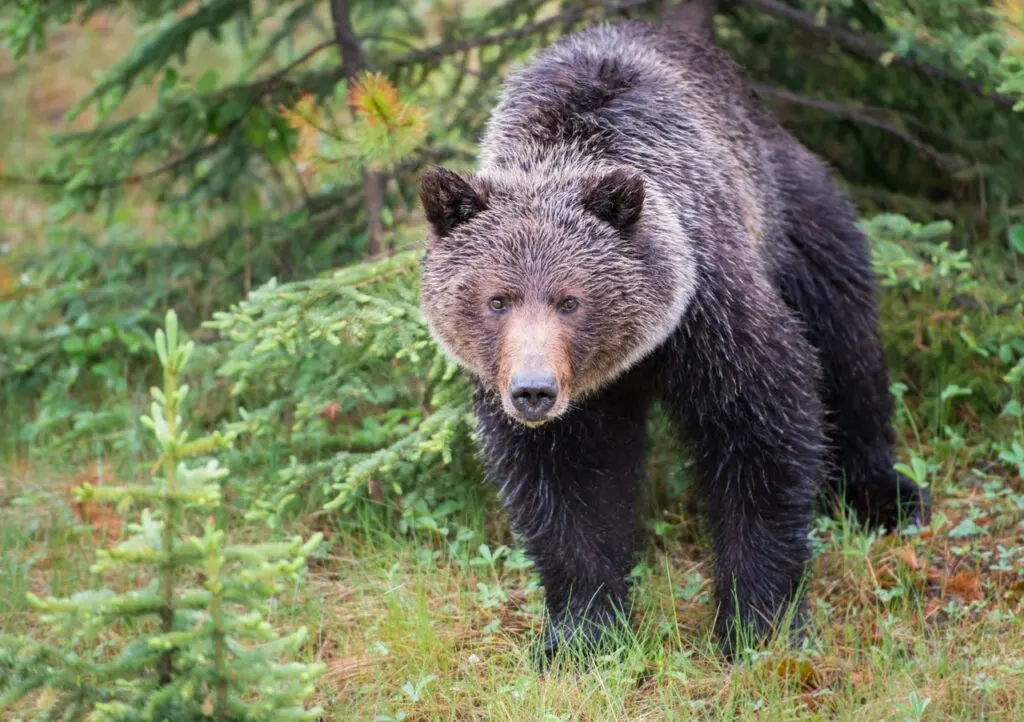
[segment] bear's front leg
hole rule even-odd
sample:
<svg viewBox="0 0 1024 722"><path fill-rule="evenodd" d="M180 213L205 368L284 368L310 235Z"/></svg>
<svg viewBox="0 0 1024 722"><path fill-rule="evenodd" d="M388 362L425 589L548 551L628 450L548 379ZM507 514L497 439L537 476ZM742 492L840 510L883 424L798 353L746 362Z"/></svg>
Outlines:
<svg viewBox="0 0 1024 722"><path fill-rule="evenodd" d="M625 379L558 418L532 430L508 418L496 396L478 390L475 401L485 462L491 479L500 486L503 502L511 524L534 563L545 590L549 620L539 664L550 661L562 645L582 643L577 652L593 651L607 631L627 609L628 578L638 534L638 514L644 476L643 468L646 397Z"/></svg>
<svg viewBox="0 0 1024 722"><path fill-rule="evenodd" d="M818 387L819 373L813 350L801 335L794 317L766 283L755 275L756 264L746 262L726 269L724 261L704 287L707 291L694 302L677 334L665 349L666 401L694 450L697 481L706 508L715 554L715 587L718 609L715 627L724 652L730 657L748 643L761 641L778 628L787 610L795 607L793 621L799 619L799 591L810 553L808 538L817 491L824 478L824 435Z"/></svg>

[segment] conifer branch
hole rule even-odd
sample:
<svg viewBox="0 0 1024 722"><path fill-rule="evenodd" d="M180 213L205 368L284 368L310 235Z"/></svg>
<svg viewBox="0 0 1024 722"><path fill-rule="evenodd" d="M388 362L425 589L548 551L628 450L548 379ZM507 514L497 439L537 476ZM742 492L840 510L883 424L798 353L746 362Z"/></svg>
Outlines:
<svg viewBox="0 0 1024 722"><path fill-rule="evenodd" d="M948 172L955 172L961 169L961 165L953 157L941 152L895 124L877 118L854 106L802 95L778 88L757 84L753 87L760 95L787 103L820 111L878 129L900 139L919 153L933 161L940 168Z"/></svg>
<svg viewBox="0 0 1024 722"><path fill-rule="evenodd" d="M835 42L847 52L873 62L878 62L891 53L891 48L854 32L831 24L819 24L813 16L775 0L737 0L777 19L786 22L812 34ZM997 91L989 91L975 81L955 74L910 56L892 55L888 61L889 65L910 70L925 78L938 80L955 86L968 93L991 100L1002 107L1013 109L1019 100Z"/></svg>
<svg viewBox="0 0 1024 722"><path fill-rule="evenodd" d="M332 38L321 42L285 66L248 86L234 86L226 90L232 89L237 90L245 88L257 89L273 87L286 77L290 72L299 66L304 64L321 52L326 49L334 46L335 42Z"/></svg>
<svg viewBox="0 0 1024 722"><path fill-rule="evenodd" d="M210 143L196 147L187 153L173 160L147 171L128 175L107 181L88 183L83 183L77 187L83 190L102 190L122 186L138 185L162 175L170 173L181 167L200 160L213 152L223 144L230 134L224 133ZM0 183L7 183L15 185L60 186L65 186L72 180L66 177L62 178L44 177L33 178L15 175L0 175ZM235 127L242 121L239 119L231 124L231 128Z"/></svg>
<svg viewBox="0 0 1024 722"><path fill-rule="evenodd" d="M479 48L511 42L534 35L561 24L576 22L583 19L588 12L598 7L603 9L606 15L646 4L645 0L622 0L618 2L588 3L581 3L547 18L527 24L521 27L460 41L442 43L426 48L415 50L402 55L387 63L388 68L397 68L424 62L435 62L460 53Z"/></svg>
<svg viewBox="0 0 1024 722"><path fill-rule="evenodd" d="M244 112L224 128L216 139L156 168L103 181L83 183L77 187L81 190L96 191L142 184L193 164L217 151L244 121L252 109L264 101L267 96L281 91L294 95L316 87L334 86L341 78L352 79L364 70L373 67L351 25L348 0L330 0L334 37L316 45L294 61L272 73L251 83L231 85L198 97L210 103L219 102L233 95L241 96L246 104ZM381 70L392 71L419 64L437 62L454 55L478 48L500 45L536 35L558 25L582 20L589 11L599 8L607 15L645 4L645 0L620 0L619 2L583 3L545 19L512 29L455 42L443 43L409 52L390 59L381 60ZM367 171L364 186L364 197L370 229L371 255L382 252L383 229L380 211L383 201L383 188L386 178L378 171ZM311 71L295 78L289 78L292 72L327 48L337 46L342 56L342 67ZM14 175L0 175L0 183L56 187L65 186L71 181L69 177L30 177Z"/></svg>
<svg viewBox="0 0 1024 722"><path fill-rule="evenodd" d="M251 110L262 100L266 93L278 85L293 70L311 59L324 50L335 45L334 40L326 40L314 46L287 65L251 84L231 86L212 93L211 100L222 100L235 92L248 95L247 105L239 117L226 126L215 140L197 147L173 160L147 171L127 175L105 181L83 184L77 187L83 190L97 191L118 187L138 185L163 175L172 173L180 168L199 161L211 154L221 147L231 134L245 119ZM55 186L65 186L72 180L66 177L62 178L42 177L35 178L5 174L0 176L0 182L18 185Z"/></svg>

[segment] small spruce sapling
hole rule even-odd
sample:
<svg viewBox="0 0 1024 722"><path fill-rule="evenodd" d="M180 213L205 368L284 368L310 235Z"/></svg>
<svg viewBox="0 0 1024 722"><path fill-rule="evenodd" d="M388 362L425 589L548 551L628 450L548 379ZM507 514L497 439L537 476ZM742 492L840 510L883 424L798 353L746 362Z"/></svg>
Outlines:
<svg viewBox="0 0 1024 722"><path fill-rule="evenodd" d="M33 690L44 687L45 709L38 709L39 719L121 722L148 720L258 720L293 721L317 719L322 710L303 708L323 665L286 661L307 639L304 627L279 637L263 617L285 581L293 581L304 570L307 557L321 541L319 533L304 543L300 537L281 543L229 544L224 530L210 519L221 504L221 483L229 472L208 455L230 446L232 439L216 434L190 439L183 417L188 387L178 382L195 346L183 338L173 311L167 314L166 329L156 331L156 348L163 370L163 389L153 388L151 414L141 419L155 437L159 451L151 484L95 487L85 484L77 492L80 499L115 502L123 513L136 503L146 504L129 538L112 549L99 551L94 573L135 570L151 580L145 587L120 594L108 588L84 591L64 599L28 597L54 632L72 638L76 652L48 653L26 642L22 651L23 670L7 673L7 689L0 689L0 713ZM116 654L85 651L89 641L117 638L125 640ZM16 667L17 655L8 654L8 670ZM185 462L196 456L208 458L204 463ZM200 536L191 534L205 520Z"/></svg>

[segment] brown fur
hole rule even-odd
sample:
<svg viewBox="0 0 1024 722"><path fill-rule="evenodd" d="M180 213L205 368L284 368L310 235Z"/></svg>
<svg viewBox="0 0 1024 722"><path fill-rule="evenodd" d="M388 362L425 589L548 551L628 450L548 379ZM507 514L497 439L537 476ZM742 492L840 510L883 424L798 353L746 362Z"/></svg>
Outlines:
<svg viewBox="0 0 1024 722"><path fill-rule="evenodd" d="M487 299L468 303L465 292L482 287L481 270L500 269L502 288L537 310L551 308L536 292L558 295L568 281L583 288L580 312L592 324L574 335L569 350L573 395L564 408L611 382L669 337L695 290L700 252L693 241L711 232L726 233L759 252L758 264L770 264L766 239L780 236L779 186L771 158L777 133L758 105L747 102L738 71L714 48L675 39L648 42L647 29L625 34L610 26L588 30L587 43L599 38L605 44L588 69L580 67L578 58L592 52L573 38L545 52L543 87L526 73L511 77L482 142L480 170L454 183L446 170L425 175L421 194L433 226L424 267L424 311L436 339L491 390L505 391L493 359L494 321L476 322ZM615 233L596 216L590 195L612 196L634 181L611 206L630 208L639 213L628 233ZM646 122L670 114L675 124L665 135L650 135ZM723 83L739 92L718 92ZM644 130L631 135L630 124Z"/></svg>

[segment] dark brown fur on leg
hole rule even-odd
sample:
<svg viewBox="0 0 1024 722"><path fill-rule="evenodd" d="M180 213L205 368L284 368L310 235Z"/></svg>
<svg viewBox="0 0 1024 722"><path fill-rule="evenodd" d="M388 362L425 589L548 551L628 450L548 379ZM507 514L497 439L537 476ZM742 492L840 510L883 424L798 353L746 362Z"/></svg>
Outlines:
<svg viewBox="0 0 1024 722"><path fill-rule="evenodd" d="M645 422L648 395L636 373L581 404L556 421L531 430L510 420L493 394L478 390L475 400L486 465L493 480L499 485L510 523L522 541L544 584L549 619L539 663L550 661L562 645L581 643L592 648L600 645L603 633L628 611L628 578L639 529L638 511L643 491L644 472Z"/></svg>
<svg viewBox="0 0 1024 722"><path fill-rule="evenodd" d="M781 138L778 147L784 170L782 188L787 197L786 238L772 247L778 283L788 304L801 316L809 341L815 346L823 371L823 394L829 422L832 471L829 481L833 495L847 502L860 522L892 531L907 523L927 524L930 518L930 496L894 468L892 417L893 409L887 370L879 338L873 275L867 240L856 227L849 204L830 181L825 166L794 142Z"/></svg>
<svg viewBox="0 0 1024 722"><path fill-rule="evenodd" d="M824 472L824 440L821 423L822 409L816 389L819 372L811 349L801 335L796 320L764 278L725 255L709 266L707 275L730 277L744 288L743 295L710 291L694 303L686 321L666 351L672 360L666 361L665 400L695 450L698 484L705 504L715 550L715 586L718 609L716 631L727 657L736 652L737 632L741 630L759 642L777 628L790 607L800 608L799 590L810 554L808 540L815 498ZM721 279L707 278L706 289L722 288Z"/></svg>

